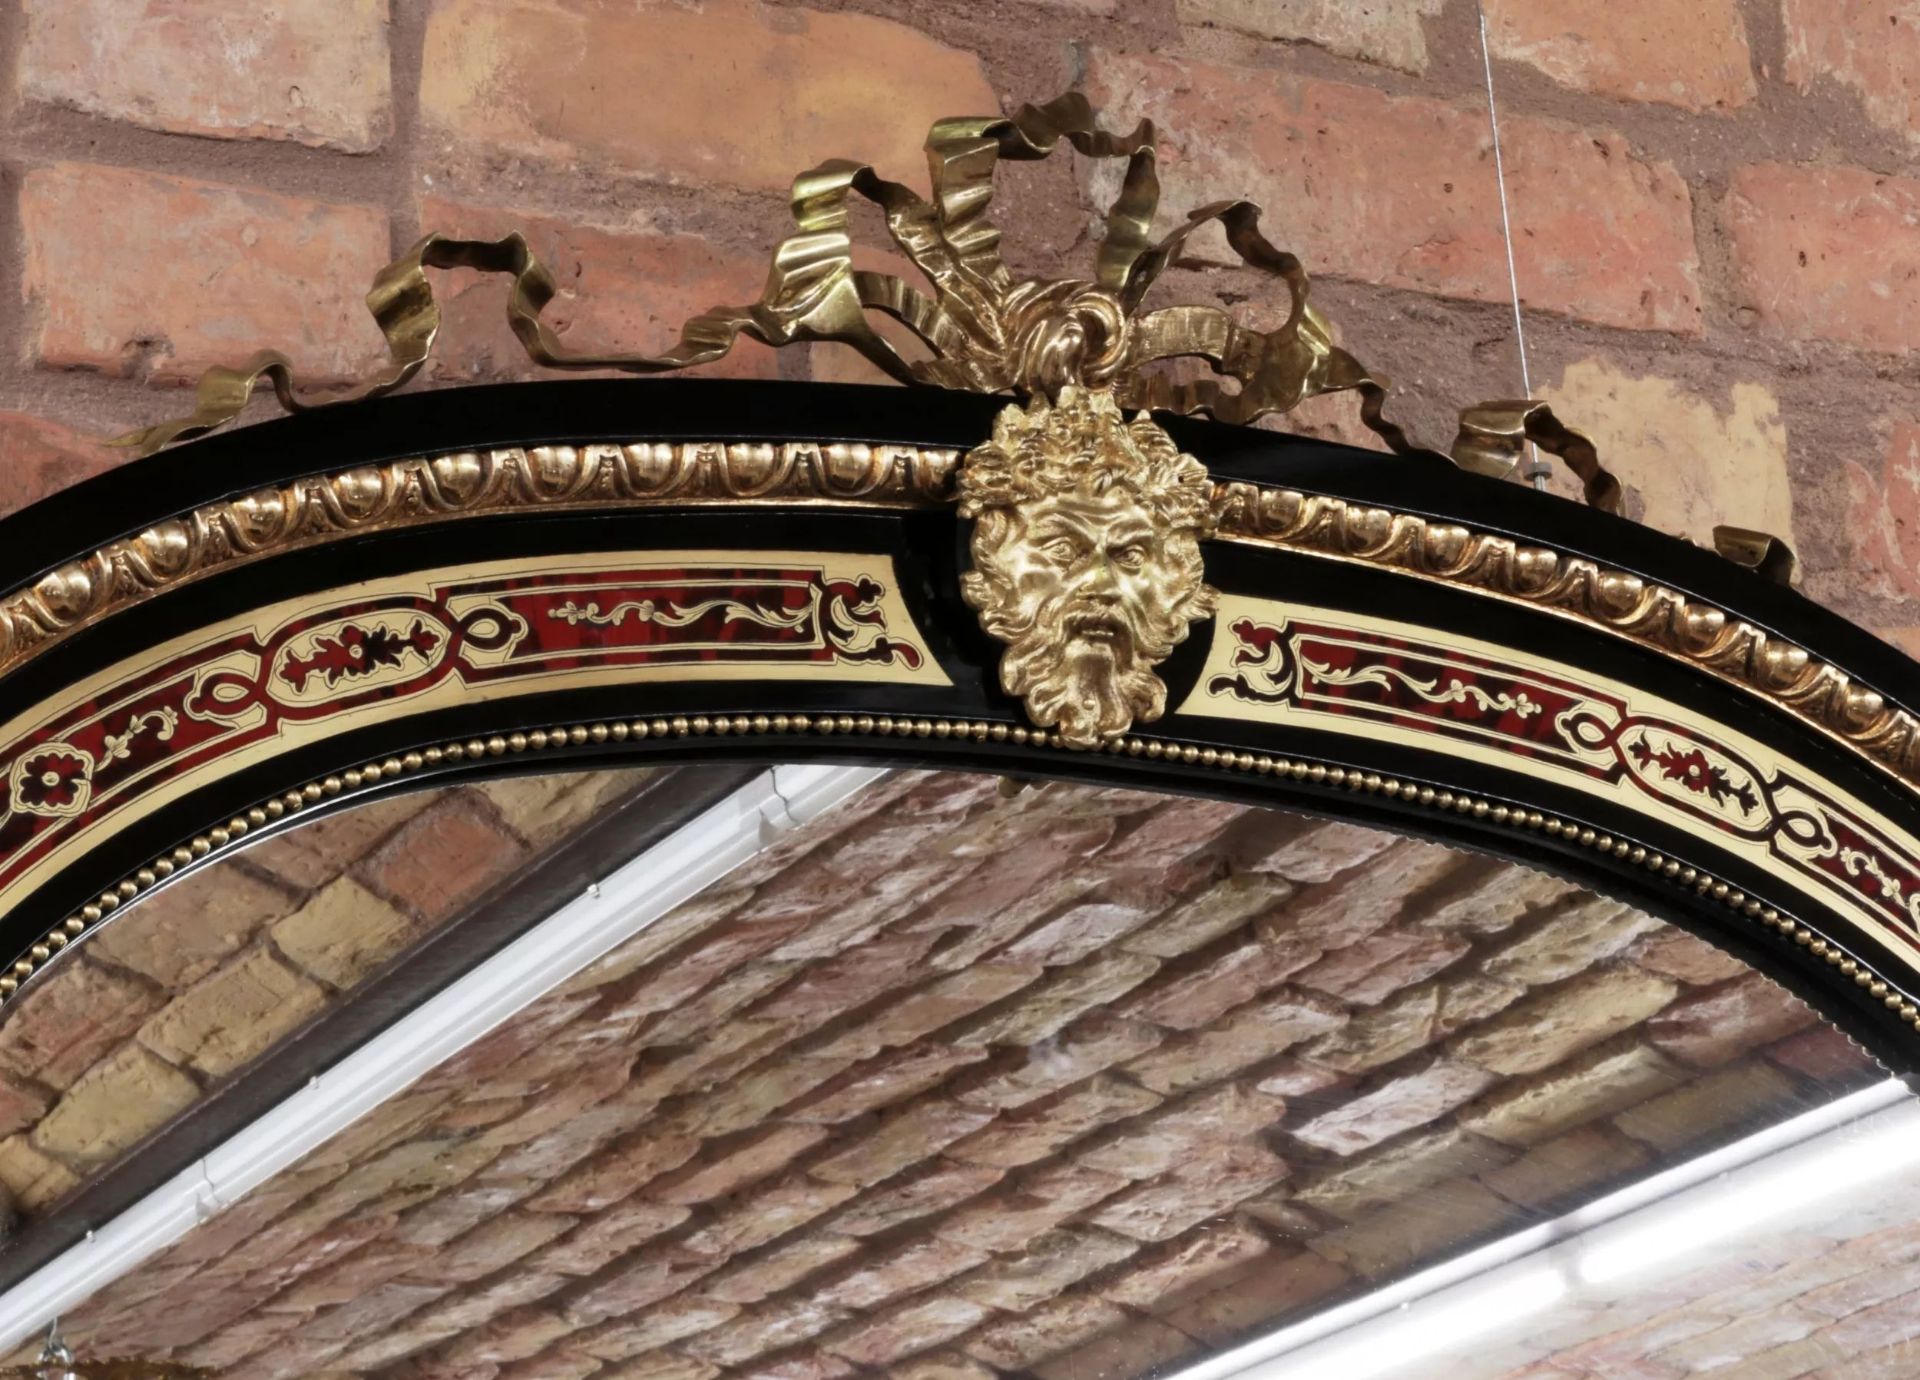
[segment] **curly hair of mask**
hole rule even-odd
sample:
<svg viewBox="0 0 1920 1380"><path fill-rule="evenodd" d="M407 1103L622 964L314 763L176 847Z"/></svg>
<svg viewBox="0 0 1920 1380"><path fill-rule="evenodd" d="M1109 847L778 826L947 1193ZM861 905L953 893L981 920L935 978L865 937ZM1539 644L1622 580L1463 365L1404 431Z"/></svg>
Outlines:
<svg viewBox="0 0 1920 1380"><path fill-rule="evenodd" d="M1171 530L1209 536L1212 526L1211 481L1203 464L1186 454L1145 414L1128 423L1118 407L1081 389L1068 389L1051 409L1043 400L1024 411L1010 405L996 420L993 441L971 452L959 480L959 514L974 519L1036 498L1077 493L1096 498L1117 487L1128 490Z"/></svg>

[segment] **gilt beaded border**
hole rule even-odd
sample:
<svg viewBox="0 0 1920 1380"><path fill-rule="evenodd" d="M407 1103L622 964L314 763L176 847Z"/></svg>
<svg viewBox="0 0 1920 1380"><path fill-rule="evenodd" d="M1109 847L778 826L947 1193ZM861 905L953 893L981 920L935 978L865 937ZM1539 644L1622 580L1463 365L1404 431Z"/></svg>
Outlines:
<svg viewBox="0 0 1920 1380"><path fill-rule="evenodd" d="M208 857L261 828L307 810L339 794L449 763L582 746L660 738L813 733L970 739L1073 752L1083 752L1058 735L1000 722L895 716L800 713L638 718L471 738L392 756L312 782L269 800L150 863L65 920L0 978L0 1006L56 955L103 922L107 916L183 868ZM1626 840L1538 811L1512 807L1481 797L1379 774L1263 754L1197 747L1126 735L1092 751L1265 776L1285 776L1314 785L1384 796L1548 836L1621 858L1708 897L1788 938L1834 967L1916 1030L1920 1030L1920 1007L1837 946L1798 921L1691 866Z"/></svg>

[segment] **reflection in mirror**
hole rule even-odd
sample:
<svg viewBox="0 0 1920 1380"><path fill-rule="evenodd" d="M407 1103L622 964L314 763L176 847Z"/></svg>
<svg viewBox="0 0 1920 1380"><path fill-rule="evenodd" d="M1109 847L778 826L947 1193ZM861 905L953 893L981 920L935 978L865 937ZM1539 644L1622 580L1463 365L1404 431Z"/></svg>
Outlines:
<svg viewBox="0 0 1920 1380"><path fill-rule="evenodd" d="M76 1348L181 1360L232 1377L378 1376L412 1380L698 1380L726 1376L1070 1377L1343 1376L1892 1375L1919 1317L1920 1173L1898 1173L1910 1107L1858 1048L1771 982L1683 931L1542 873L1349 825L1212 802L1058 784L1007 792L994 778L900 771L880 777L597 957L579 952L561 983L69 1311L62 1326ZM153 1185L271 1111L279 1089L391 1037L407 973L449 980L517 932L536 942L592 879L664 864L640 847L566 848L611 819L690 819L701 772L622 772L462 786L352 810L259 846L137 906L52 974L0 1029L0 1170L29 1243L119 1184Z"/></svg>

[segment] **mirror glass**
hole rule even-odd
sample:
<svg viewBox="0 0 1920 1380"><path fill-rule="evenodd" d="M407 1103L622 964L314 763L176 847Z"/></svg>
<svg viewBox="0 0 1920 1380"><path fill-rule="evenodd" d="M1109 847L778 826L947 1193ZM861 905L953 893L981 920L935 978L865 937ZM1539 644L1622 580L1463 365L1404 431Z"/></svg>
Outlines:
<svg viewBox="0 0 1920 1380"><path fill-rule="evenodd" d="M750 768L534 776L420 792L343 812L259 844L139 903L44 977L0 1023L0 1175L11 1209L6 1285L261 1119L349 1054L411 1068L407 1013L503 951L566 974L500 1024L99 1290L62 1323L82 1354L164 1357L229 1377L375 1376L446 1380L702 1380L722 1376L1103 1377L1911 1375L1920 1320L1920 1179L1910 1098L1850 1041L1773 983L1685 931L1538 871L1342 823L1197 799L940 772L885 772L796 829L753 815L771 846L669 907L687 855L660 849L668 830L717 857L737 836L738 810L686 821L755 778ZM636 907L658 916L596 957L595 943Z"/></svg>

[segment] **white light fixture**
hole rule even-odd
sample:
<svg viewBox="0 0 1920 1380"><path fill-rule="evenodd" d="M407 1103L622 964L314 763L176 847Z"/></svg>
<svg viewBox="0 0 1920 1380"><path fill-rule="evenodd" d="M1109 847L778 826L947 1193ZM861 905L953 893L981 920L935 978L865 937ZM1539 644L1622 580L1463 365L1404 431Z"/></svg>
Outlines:
<svg viewBox="0 0 1920 1380"><path fill-rule="evenodd" d="M1578 1290L1601 1288L1678 1263L1728 1239L1764 1228L1846 1189L1864 1189L1901 1171L1920 1173L1912 1147L1920 1141L1920 1104L1900 1080L1889 1079L1622 1189L1552 1221L1536 1225L1169 1375L1168 1380L1359 1380L1382 1375L1421 1377L1449 1373L1434 1369L1434 1360L1465 1343L1522 1323Z"/></svg>
<svg viewBox="0 0 1920 1380"><path fill-rule="evenodd" d="M12 1348L313 1149L532 1002L789 832L819 817L887 773L884 769L829 766L779 766L761 774L632 860L413 1010L196 1162L0 1296L0 1351Z"/></svg>
<svg viewBox="0 0 1920 1380"><path fill-rule="evenodd" d="M1556 1272L1525 1271L1506 1277L1485 1275L1439 1294L1399 1308L1370 1325L1338 1334L1306 1351L1277 1358L1246 1374L1292 1380L1368 1380L1382 1376L1438 1375L1444 1372L1408 1363L1439 1357L1475 1339L1544 1311L1567 1294L1567 1282Z"/></svg>
<svg viewBox="0 0 1920 1380"><path fill-rule="evenodd" d="M1586 1284L1607 1284L1693 1256L1715 1243L1757 1231L1845 1192L1865 1189L1897 1172L1920 1168L1913 1151L1920 1128L1920 1109L1910 1102L1907 1107L1877 1118L1867 1127L1849 1126L1703 1183L1685 1193L1591 1231L1583 1241L1577 1260L1578 1277Z"/></svg>

